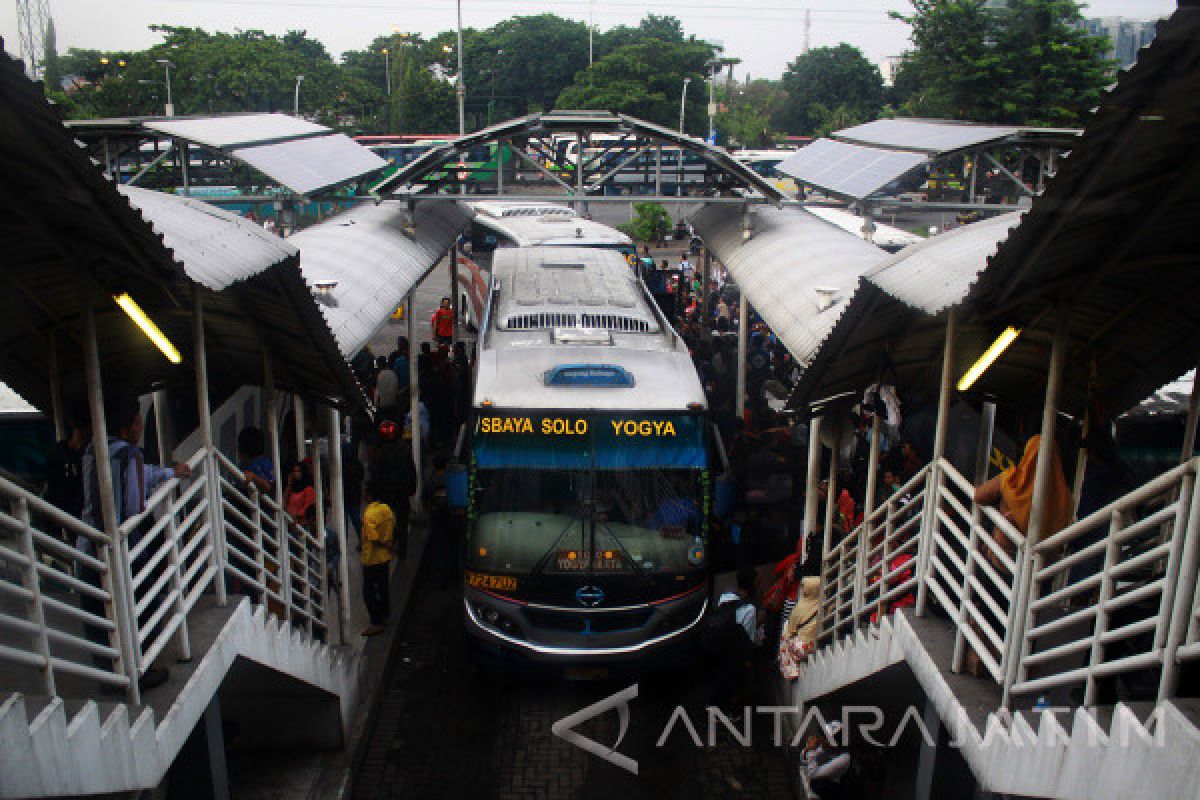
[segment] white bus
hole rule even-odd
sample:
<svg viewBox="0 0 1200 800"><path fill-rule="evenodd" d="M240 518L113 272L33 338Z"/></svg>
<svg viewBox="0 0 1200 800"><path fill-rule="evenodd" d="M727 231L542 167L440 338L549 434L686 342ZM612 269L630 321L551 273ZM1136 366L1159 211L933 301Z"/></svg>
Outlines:
<svg viewBox="0 0 1200 800"><path fill-rule="evenodd" d="M466 626L480 654L555 664L594 664L664 655L686 647L708 604L709 436L704 392L686 348L619 253L602 248L541 246L498 249L494 255L491 294L480 336L472 418L468 424L468 532L465 550L464 599Z"/></svg>

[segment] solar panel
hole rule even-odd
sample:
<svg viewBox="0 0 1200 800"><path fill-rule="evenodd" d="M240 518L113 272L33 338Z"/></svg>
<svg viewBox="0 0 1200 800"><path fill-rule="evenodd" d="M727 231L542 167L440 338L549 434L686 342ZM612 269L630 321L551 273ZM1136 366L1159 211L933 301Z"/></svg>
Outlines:
<svg viewBox="0 0 1200 800"><path fill-rule="evenodd" d="M202 118L153 120L143 123L147 129L210 147L225 148L320 134L330 132L326 127L284 114L246 114Z"/></svg>
<svg viewBox="0 0 1200 800"><path fill-rule="evenodd" d="M927 161L927 157L920 153L886 150L844 143L820 138L777 166L777 170L791 176L804 183L834 194L855 199L862 199L877 191L888 183Z"/></svg>
<svg viewBox="0 0 1200 800"><path fill-rule="evenodd" d="M275 144L235 149L231 154L298 194L309 195L351 181L386 167L386 161L342 134L300 139Z"/></svg>
<svg viewBox="0 0 1200 800"><path fill-rule="evenodd" d="M933 154L947 153L1014 136L1021 132L1019 128L909 119L883 119L835 132L832 136L838 141L918 151Z"/></svg>

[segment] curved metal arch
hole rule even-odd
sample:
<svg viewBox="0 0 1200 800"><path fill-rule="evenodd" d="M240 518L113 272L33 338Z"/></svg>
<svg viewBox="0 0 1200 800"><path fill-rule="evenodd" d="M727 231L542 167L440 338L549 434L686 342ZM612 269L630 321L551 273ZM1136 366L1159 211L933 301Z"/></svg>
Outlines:
<svg viewBox="0 0 1200 800"><path fill-rule="evenodd" d="M503 142L527 142L531 139L569 133L585 136L596 133L620 134L630 138L621 148L636 153L638 148L665 146L676 147L698 155L734 182L737 188L756 193L766 201L778 206L788 200L785 196L751 169L737 161L723 148L711 145L704 141L631 116L607 111L583 110L568 110L541 113L513 119L467 135L452 142L435 147L375 186L372 190L377 195L394 193L400 186L413 186L431 172L441 170L459 159L460 154L480 145ZM595 191L603 183L603 179L578 194L577 187L567 187L572 196L587 199L587 190Z"/></svg>

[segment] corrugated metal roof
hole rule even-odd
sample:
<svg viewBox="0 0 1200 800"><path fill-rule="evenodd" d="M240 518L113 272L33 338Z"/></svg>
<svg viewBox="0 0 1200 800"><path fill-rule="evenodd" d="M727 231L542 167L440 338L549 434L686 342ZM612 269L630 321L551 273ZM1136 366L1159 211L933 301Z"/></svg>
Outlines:
<svg viewBox="0 0 1200 800"><path fill-rule="evenodd" d="M1030 376L1041 378L1046 366L1046 343L1062 310L1067 310L1070 341L1060 401L1065 411L1078 413L1086 406L1093 363L1100 396L1111 413L1123 411L1196 364L1200 329L1200 274L1196 267L1197 220L1200 216L1200 165L1195 144L1200 140L1200 120L1195 111L1200 89L1200 7L1189 3L1159 25L1158 35L1105 97L1069 157L972 289L967 301L975 313L995 326L1022 326L1023 334L977 383L978 390L1005 396L1028 396Z"/></svg>
<svg viewBox="0 0 1200 800"><path fill-rule="evenodd" d="M37 409L26 401L15 391L3 383L0 383L0 414L14 414L23 415L39 413Z"/></svg>
<svg viewBox="0 0 1200 800"><path fill-rule="evenodd" d="M937 120L896 118L878 120L838 131L832 134L833 138L839 141L900 150L908 150L934 155L943 154L1012 137L1020 133L1021 127L991 126L971 123Z"/></svg>
<svg viewBox="0 0 1200 800"><path fill-rule="evenodd" d="M214 291L218 291L278 264L295 255L298 251L293 245L244 218L198 200L130 186L120 186L119 190L163 238L164 244L173 251L189 278Z"/></svg>
<svg viewBox="0 0 1200 800"><path fill-rule="evenodd" d="M266 145L233 149L231 156L243 161L284 186L301 195L315 194L358 179L385 168L388 162L343 134L332 134Z"/></svg>
<svg viewBox="0 0 1200 800"><path fill-rule="evenodd" d="M289 115L270 113L266 114L240 114L205 117L150 119L141 123L145 128L190 142L220 149L228 149L236 147L332 133L329 128Z"/></svg>
<svg viewBox="0 0 1200 800"><path fill-rule="evenodd" d="M1184 375L1166 384L1136 406L1129 410L1125 416L1140 417L1164 414L1179 415L1186 415L1189 409L1195 378L1195 370L1191 370Z"/></svg>
<svg viewBox="0 0 1200 800"><path fill-rule="evenodd" d="M743 239L741 209L720 205L707 206L693 218L693 226L732 276L749 301L800 364L807 364L840 315L841 307L856 286L859 276L888 258L888 254L860 238L797 208L760 208L753 216L754 233L748 241Z"/></svg>
<svg viewBox="0 0 1200 800"><path fill-rule="evenodd" d="M359 206L293 235L288 241L300 248L303 272L310 282L336 280L336 286L325 296L321 308L343 355L351 357L363 347L409 293L439 261L469 222L470 216L452 200L421 202L415 210L415 230L409 228L409 216L404 206L398 203Z"/></svg>
<svg viewBox="0 0 1200 800"><path fill-rule="evenodd" d="M814 215L841 228L865 239L863 229L866 219L847 210L825 206L804 204L805 209ZM875 231L870 241L877 246L894 252L925 240L920 236L875 220Z"/></svg>
<svg viewBox="0 0 1200 800"><path fill-rule="evenodd" d="M905 397L937 389L937 370L946 323L937 314L961 303L1000 242L1019 221L1020 213L1009 213L944 233L902 250L877 267L865 273L839 319L821 343L789 399L789 407L796 408L846 392L859 393L886 372ZM976 339L969 330L961 332L964 342Z"/></svg>
<svg viewBox="0 0 1200 800"><path fill-rule="evenodd" d="M818 139L778 165L777 170L793 177L801 182L840 197L856 200L866 198L890 182L928 161L924 154L883 149L839 142L828 139Z"/></svg>
<svg viewBox="0 0 1200 800"><path fill-rule="evenodd" d="M1012 228L1020 223L1021 212L1013 212L964 226L922 241L903 250L883 265L867 273L864 277L893 297L913 308L932 315L960 303Z"/></svg>

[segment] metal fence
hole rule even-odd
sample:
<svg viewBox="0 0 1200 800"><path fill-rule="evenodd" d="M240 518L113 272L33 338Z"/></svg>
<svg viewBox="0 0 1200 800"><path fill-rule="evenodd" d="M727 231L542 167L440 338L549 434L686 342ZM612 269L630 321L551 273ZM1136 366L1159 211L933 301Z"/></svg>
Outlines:
<svg viewBox="0 0 1200 800"><path fill-rule="evenodd" d="M945 459L922 470L831 549L822 566L822 645L867 627L898 608L910 605L914 593L925 593L955 625L953 671L969 670L1004 687L1005 703L1017 697L1063 692L1059 699L1090 705L1127 697L1149 700L1173 697L1181 664L1200 659L1200 502L1196 459L1169 471L1031 547L1020 531L998 510L974 503L974 487Z"/></svg>
<svg viewBox="0 0 1200 800"><path fill-rule="evenodd" d="M122 522L117 541L6 479L0 482L0 565L0 660L37 670L47 696L63 695L59 679L66 675L93 681L86 686L124 691L131 703L140 701L137 681L174 639L179 657L191 658L187 618L206 593L222 604L230 591L248 594L281 618L317 637L326 631L326 537L315 535L288 515L274 500L247 487L242 470L217 450L199 450L189 461L191 478L167 480L147 500L145 511ZM92 694L92 690L74 688L69 694Z"/></svg>

